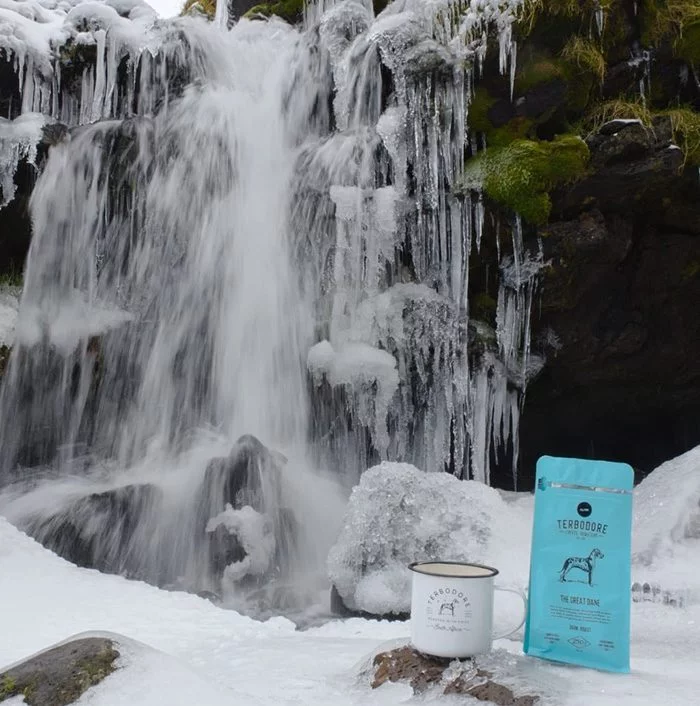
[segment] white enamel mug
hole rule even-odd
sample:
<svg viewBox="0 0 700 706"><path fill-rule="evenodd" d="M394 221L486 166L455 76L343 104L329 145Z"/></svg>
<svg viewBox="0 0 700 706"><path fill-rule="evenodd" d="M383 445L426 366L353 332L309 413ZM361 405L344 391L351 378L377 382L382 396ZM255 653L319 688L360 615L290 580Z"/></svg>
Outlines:
<svg viewBox="0 0 700 706"><path fill-rule="evenodd" d="M521 592L494 586L494 577L499 573L496 568L463 562L439 561L412 562L408 568L413 571L411 609L411 641L414 648L420 652L430 655L449 658L463 658L490 652L493 640L511 635L524 624L526 609L526 598ZM493 606L495 589L519 595L523 602L523 617L516 626L500 635L493 635Z"/></svg>

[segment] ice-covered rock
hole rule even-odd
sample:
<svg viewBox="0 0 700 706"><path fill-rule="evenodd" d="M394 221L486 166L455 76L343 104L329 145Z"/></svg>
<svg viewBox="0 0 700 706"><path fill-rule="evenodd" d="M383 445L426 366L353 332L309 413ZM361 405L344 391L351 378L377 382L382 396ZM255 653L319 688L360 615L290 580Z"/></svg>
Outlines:
<svg viewBox="0 0 700 706"><path fill-rule="evenodd" d="M46 117L39 113L30 112L20 116L14 120L10 120L0 117L0 209L9 203L14 198L16 188L14 182L14 177L20 160L27 160L30 164L34 164L37 156L37 145L41 139L42 129L46 121Z"/></svg>
<svg viewBox="0 0 700 706"><path fill-rule="evenodd" d="M276 547L273 523L270 518L256 511L248 505L236 510L227 503L225 510L209 521L206 528L207 532L213 532L218 528L223 526L229 534L234 535L245 555L241 558L227 565L224 571L224 581L228 583L234 583L249 575L258 576L265 574L272 564Z"/></svg>
<svg viewBox="0 0 700 706"><path fill-rule="evenodd" d="M328 558L329 576L348 609L377 615L400 614L410 611L411 574L406 565L419 560L457 560L491 564L499 568L505 581L524 586L527 579L528 552L525 548L529 541L531 516L525 500L506 501L499 492L479 482L461 481L446 473L425 473L408 464L385 462L365 472L351 495L342 531ZM513 552L514 538L523 538L523 551Z"/></svg>

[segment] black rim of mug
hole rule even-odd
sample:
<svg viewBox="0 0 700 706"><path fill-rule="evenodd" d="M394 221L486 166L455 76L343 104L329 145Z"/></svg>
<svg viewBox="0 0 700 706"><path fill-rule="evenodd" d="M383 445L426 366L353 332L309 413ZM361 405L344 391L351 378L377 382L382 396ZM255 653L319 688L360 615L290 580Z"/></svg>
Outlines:
<svg viewBox="0 0 700 706"><path fill-rule="evenodd" d="M444 578L465 579L476 579L491 578L499 574L499 571L493 567L470 562L456 561L445 561L433 560L431 561L420 561L409 564L408 567L411 571L427 576L432 576ZM432 572L428 572L420 569L421 566L436 565L447 565L468 566L488 570L489 574L485 575L465 576L450 574Z"/></svg>

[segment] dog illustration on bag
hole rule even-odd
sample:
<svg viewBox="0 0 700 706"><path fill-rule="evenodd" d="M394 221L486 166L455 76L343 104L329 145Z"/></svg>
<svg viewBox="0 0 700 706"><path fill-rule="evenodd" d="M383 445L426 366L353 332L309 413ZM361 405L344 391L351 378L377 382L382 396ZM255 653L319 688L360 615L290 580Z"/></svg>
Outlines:
<svg viewBox="0 0 700 706"><path fill-rule="evenodd" d="M587 576L587 582L589 586L592 585L593 572L597 559L604 559L604 554L598 548L594 548L591 552L588 557L569 557L565 560L559 575L560 582L568 582L567 576L572 569L581 569Z"/></svg>
<svg viewBox="0 0 700 706"><path fill-rule="evenodd" d="M453 618L454 616L455 606L458 600L454 599L453 601L446 603L441 604L439 610L439 615L444 615L449 613Z"/></svg>

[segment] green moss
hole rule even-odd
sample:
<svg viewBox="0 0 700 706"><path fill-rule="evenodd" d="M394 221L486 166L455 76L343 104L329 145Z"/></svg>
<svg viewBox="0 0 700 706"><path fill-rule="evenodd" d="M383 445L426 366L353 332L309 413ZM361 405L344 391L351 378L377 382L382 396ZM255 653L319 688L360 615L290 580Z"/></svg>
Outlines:
<svg viewBox="0 0 700 706"><path fill-rule="evenodd" d="M696 277L700 274L700 261L694 260L687 264L681 273L682 281L685 282Z"/></svg>
<svg viewBox="0 0 700 706"><path fill-rule="evenodd" d="M18 694L16 681L11 677L5 674L0 681L0 702Z"/></svg>
<svg viewBox="0 0 700 706"><path fill-rule="evenodd" d="M211 19L215 18L217 2L216 0L186 0L180 14L183 15L196 13L200 13Z"/></svg>
<svg viewBox="0 0 700 706"><path fill-rule="evenodd" d="M544 84L559 79L566 79L566 72L562 61L546 57L536 57L529 61L521 64L516 72L514 90L517 95L524 93L538 85Z"/></svg>
<svg viewBox="0 0 700 706"><path fill-rule="evenodd" d="M640 101L628 101L617 99L598 104L585 116L581 124L582 133L590 134L596 131L604 124L612 120L619 119L638 119L647 127L651 126L652 115L650 111L644 103Z"/></svg>
<svg viewBox="0 0 700 706"><path fill-rule="evenodd" d="M569 39L562 52L562 57L575 66L581 71L591 73L600 83L604 80L606 69L606 63L605 58L599 47L592 41L579 36L574 36Z"/></svg>
<svg viewBox="0 0 700 706"><path fill-rule="evenodd" d="M23 284L23 272L13 268L6 272L0 273L0 287L21 287Z"/></svg>
<svg viewBox="0 0 700 706"><path fill-rule="evenodd" d="M693 63L700 60L700 4L695 0L643 0L640 10L641 36L642 41L646 46L663 47L671 47L674 55Z"/></svg>
<svg viewBox="0 0 700 706"><path fill-rule="evenodd" d="M471 308L472 314L471 318L480 319L489 322L494 322L496 317L497 303L494 298L485 292L481 292L474 297Z"/></svg>
<svg viewBox="0 0 700 706"><path fill-rule="evenodd" d="M700 166L700 114L688 107L664 111L661 113L670 116L674 140L682 150L684 154L684 165Z"/></svg>
<svg viewBox="0 0 700 706"><path fill-rule="evenodd" d="M697 65L700 61L700 20L697 20L683 29L674 43L674 51L676 56L685 60L692 64Z"/></svg>
<svg viewBox="0 0 700 706"><path fill-rule="evenodd" d="M486 136L486 142L488 146L504 146L517 139L524 139L529 133L533 125L533 120L522 117L514 118L504 125L496 128L489 118L489 111L496 101L485 88L479 87L475 92L469 105L467 121L470 129L475 132L482 133Z"/></svg>
<svg viewBox="0 0 700 706"><path fill-rule="evenodd" d="M245 13L244 17L251 18L258 16L270 17L274 15L292 24L296 24L303 19L304 5L304 0L280 0L277 2L265 2L255 6Z"/></svg>
<svg viewBox="0 0 700 706"><path fill-rule="evenodd" d="M486 133L494 127L488 117L488 112L495 102L495 100L485 88L479 86L475 91L469 104L468 111L468 123L470 128L477 132Z"/></svg>
<svg viewBox="0 0 700 706"><path fill-rule="evenodd" d="M556 186L575 180L583 175L589 158L589 152L585 143L579 137L561 136L550 142L525 140L516 140L506 147L490 149L482 153L468 163L463 180L463 189L482 188L489 198L504 207L521 215L524 220L534 224L542 224L547 221L551 208L550 191Z"/></svg>

